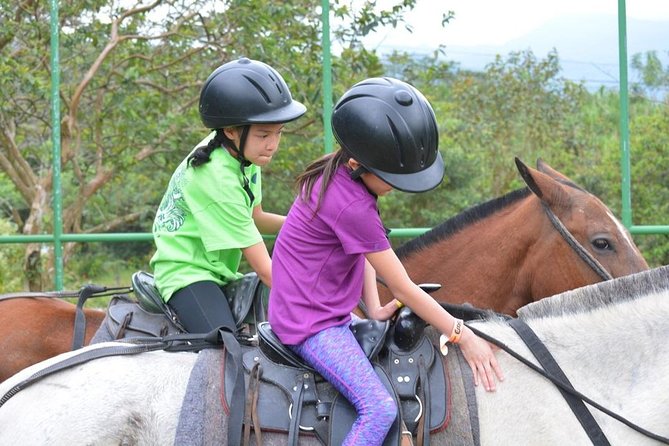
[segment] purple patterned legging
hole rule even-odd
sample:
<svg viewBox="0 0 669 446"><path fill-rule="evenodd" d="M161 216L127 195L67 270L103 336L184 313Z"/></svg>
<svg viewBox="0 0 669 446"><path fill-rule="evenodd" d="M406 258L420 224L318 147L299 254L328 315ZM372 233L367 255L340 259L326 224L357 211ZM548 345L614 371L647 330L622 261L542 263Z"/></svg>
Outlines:
<svg viewBox="0 0 669 446"><path fill-rule="evenodd" d="M345 325L325 329L299 344L290 347L337 389L356 409L358 417L344 441L343 446L362 445L369 446L382 444L397 415L397 408L395 402L374 371L372 366L346 323Z"/></svg>

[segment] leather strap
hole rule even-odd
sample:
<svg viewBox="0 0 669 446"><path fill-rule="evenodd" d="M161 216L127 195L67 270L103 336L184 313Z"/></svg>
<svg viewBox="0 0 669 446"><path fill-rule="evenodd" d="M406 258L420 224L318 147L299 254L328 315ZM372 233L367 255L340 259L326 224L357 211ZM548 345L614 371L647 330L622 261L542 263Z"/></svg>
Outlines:
<svg viewBox="0 0 669 446"><path fill-rule="evenodd" d="M83 306L86 300L94 294L101 293L107 291L105 287L94 285L88 285L81 288L76 306L76 312L75 317L72 350L76 350L84 346L86 324L85 315L83 310Z"/></svg>
<svg viewBox="0 0 669 446"><path fill-rule="evenodd" d="M587 265L604 281L613 279L612 275L580 244L553 212L546 203L542 201L541 203L550 221L554 227L563 238Z"/></svg>
<svg viewBox="0 0 669 446"><path fill-rule="evenodd" d="M526 323L520 319L513 319L509 323L525 343L547 373L549 373L568 387L574 389L569 380L553 357L545 346L530 327ZM610 446L610 443L583 401L572 394L567 392L560 387L558 388L590 439L595 446Z"/></svg>
<svg viewBox="0 0 669 446"><path fill-rule="evenodd" d="M249 374L249 383L247 393L244 423L244 440L243 445L248 446L250 443L250 432L252 425L253 428L257 445L262 445L262 434L257 409L260 375L260 363L255 363Z"/></svg>
<svg viewBox="0 0 669 446"><path fill-rule="evenodd" d="M420 446L429 446L430 442L430 408L431 406L429 385L427 375L427 370L424 357L420 354L418 361L420 385L420 397L422 397L423 405L423 412L417 428L417 444Z"/></svg>
<svg viewBox="0 0 669 446"><path fill-rule="evenodd" d="M304 383L302 375L298 375L295 387L296 394L292 397L293 404L291 412L291 421L289 427L288 445L297 446L299 434L299 423L301 414L304 392Z"/></svg>
<svg viewBox="0 0 669 446"><path fill-rule="evenodd" d="M204 340L213 344L223 344L226 352L231 360L231 367L234 378L234 387L232 391L231 407L228 424L228 444L233 445L241 444L242 438L242 428L244 415L245 401L245 388L244 371L242 363L242 353L241 346L229 327L221 327L205 335Z"/></svg>
<svg viewBox="0 0 669 446"><path fill-rule="evenodd" d="M155 342L128 346L127 345L117 346L113 345L81 352L75 355L55 363L47 367L36 372L7 391L0 399L0 407L20 391L32 384L47 376L71 367L99 358L111 356L135 354L164 349L166 344L158 338Z"/></svg>

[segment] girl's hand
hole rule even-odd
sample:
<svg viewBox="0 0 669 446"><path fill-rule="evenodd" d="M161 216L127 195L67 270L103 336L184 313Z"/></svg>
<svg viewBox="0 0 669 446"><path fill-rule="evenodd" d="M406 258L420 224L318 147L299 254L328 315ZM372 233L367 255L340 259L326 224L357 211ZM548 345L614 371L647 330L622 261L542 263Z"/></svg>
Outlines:
<svg viewBox="0 0 669 446"><path fill-rule="evenodd" d="M492 345L474 334L469 328L465 326L459 344L465 358L472 370L474 377L474 385L477 386L482 382L485 389L491 392L496 390L496 382L495 377L501 381L505 378L494 354Z"/></svg>
<svg viewBox="0 0 669 446"><path fill-rule="evenodd" d="M394 299L385 305L377 307L374 312L368 308L369 318L377 320L381 320L381 321L390 319L400 307L398 299Z"/></svg>

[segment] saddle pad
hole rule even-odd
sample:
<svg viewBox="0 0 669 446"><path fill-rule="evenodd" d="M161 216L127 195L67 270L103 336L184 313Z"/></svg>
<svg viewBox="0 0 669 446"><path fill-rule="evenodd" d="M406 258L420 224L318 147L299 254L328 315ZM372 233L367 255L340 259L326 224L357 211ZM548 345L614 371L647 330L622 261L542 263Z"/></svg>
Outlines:
<svg viewBox="0 0 669 446"><path fill-rule="evenodd" d="M227 442L227 422L220 398L220 390L222 379L222 360L223 352L219 349L206 349L198 353L198 358L191 373L182 405L178 421L174 445L183 446L199 446L221 444Z"/></svg>

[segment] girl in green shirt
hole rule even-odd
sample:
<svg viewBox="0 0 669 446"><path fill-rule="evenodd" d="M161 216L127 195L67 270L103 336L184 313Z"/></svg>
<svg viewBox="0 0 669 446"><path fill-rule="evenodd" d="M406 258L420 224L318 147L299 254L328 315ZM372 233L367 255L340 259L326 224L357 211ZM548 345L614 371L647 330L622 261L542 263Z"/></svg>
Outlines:
<svg viewBox="0 0 669 446"><path fill-rule="evenodd" d="M200 95L199 112L204 125L212 131L182 162L174 172L154 220L153 232L157 250L151 261L157 286L163 298L189 332L207 332L222 326L234 331L235 323L222 287L242 276L238 270L242 254L265 285L271 286L271 260L260 233L277 233L284 221L284 216L262 211L261 168L269 163L278 149L283 125L303 115L306 110L304 105L294 100L285 82L279 73L267 64L244 58L221 65L206 80Z"/></svg>

